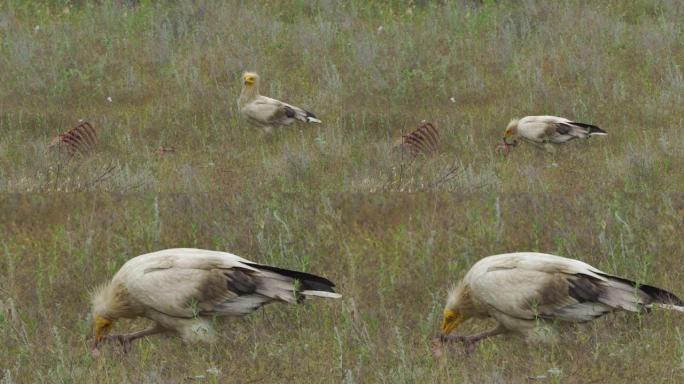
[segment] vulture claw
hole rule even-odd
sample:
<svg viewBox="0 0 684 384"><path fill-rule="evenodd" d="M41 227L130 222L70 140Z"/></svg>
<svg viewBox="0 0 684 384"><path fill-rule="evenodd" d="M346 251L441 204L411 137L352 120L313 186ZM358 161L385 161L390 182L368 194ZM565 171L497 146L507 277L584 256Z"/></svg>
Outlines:
<svg viewBox="0 0 684 384"><path fill-rule="evenodd" d="M96 359L100 357L100 352L98 348L97 347L93 347L91 350L91 355L93 359Z"/></svg>
<svg viewBox="0 0 684 384"><path fill-rule="evenodd" d="M510 148L515 146L518 144L516 140L510 143L506 141L506 140L505 136L500 143L496 146L496 152L499 152L506 156L510 151Z"/></svg>
<svg viewBox="0 0 684 384"><path fill-rule="evenodd" d="M118 340L122 347L124 354L128 354L131 350L131 346L132 342L131 338L125 335L118 335Z"/></svg>
<svg viewBox="0 0 684 384"><path fill-rule="evenodd" d="M468 355L474 352L479 339L475 339L470 336L446 335L441 335L431 341L431 350L434 357L439 358L443 356L445 349L455 352L462 355ZM458 349L454 343L462 343L463 347Z"/></svg>

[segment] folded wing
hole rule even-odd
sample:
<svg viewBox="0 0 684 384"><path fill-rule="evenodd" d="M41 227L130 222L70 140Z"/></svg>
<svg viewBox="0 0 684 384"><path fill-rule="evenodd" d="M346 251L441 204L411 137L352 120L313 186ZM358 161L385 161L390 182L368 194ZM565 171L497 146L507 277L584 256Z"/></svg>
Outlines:
<svg viewBox="0 0 684 384"><path fill-rule="evenodd" d="M662 303L682 305L681 300L671 293L655 287L638 284L629 280L605 274L584 263L575 260L560 258L520 261L510 258L509 262L491 266L471 283L473 290L481 301L498 311L515 318L529 320L536 318L555 319L578 322L588 321L615 310L623 310L635 312L644 310L649 303Z"/></svg>
<svg viewBox="0 0 684 384"><path fill-rule="evenodd" d="M519 121L518 132L523 138L536 142L549 142L557 144L561 144L574 139L580 138L584 139L594 135L608 135L605 131L594 125L571 121L565 118L554 116L527 116Z"/></svg>
<svg viewBox="0 0 684 384"><path fill-rule="evenodd" d="M128 290L145 306L168 316L187 318L209 315L219 315L238 316L247 314L270 302L279 301L290 303L299 303L307 296L317 296L333 298L341 297L334 290L334 284L326 279L315 275L252 263L236 256L235 259L214 257L172 260L141 270L126 283Z"/></svg>
<svg viewBox="0 0 684 384"><path fill-rule="evenodd" d="M322 122L312 113L295 106L282 102L278 100L263 96L259 96L243 107L243 112L249 121L255 124L265 126L270 126L289 125L296 121L316 123Z"/></svg>

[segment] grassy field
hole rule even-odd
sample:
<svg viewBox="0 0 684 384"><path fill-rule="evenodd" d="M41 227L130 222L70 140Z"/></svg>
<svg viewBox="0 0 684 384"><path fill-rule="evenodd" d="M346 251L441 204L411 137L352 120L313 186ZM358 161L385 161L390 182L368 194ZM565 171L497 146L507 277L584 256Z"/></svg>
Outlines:
<svg viewBox="0 0 684 384"><path fill-rule="evenodd" d="M36 2L4 0L0 8L0 383L240 382L455 383L663 383L684 381L684 316L659 310L648 316L618 314L568 329L560 345L531 346L512 337L487 340L471 355L451 353L439 360L430 355L429 340L437 334L446 292L480 257L511 251L541 251L582 259L604 270L684 294L684 23L684 3L673 0L400 2L238 2L58 1ZM323 274L337 283L343 300L310 300L302 306L273 305L246 318L226 321L219 329L225 341L215 345L187 345L176 339L148 338L127 355L106 347L100 359L92 360L89 290L112 276L129 257L171 246L226 250L253 260ZM523 144L504 157L494 150L510 118L548 113L596 124L610 135L568 144L553 155ZM262 93L311 109L324 121L321 125L293 126L268 135L245 124L236 111L242 71L252 69L262 74ZM51 138L81 120L88 120L99 130L101 144L92 158L68 161L46 150ZM442 134L442 152L433 158L408 161L392 152L392 142L423 119L433 122ZM139 329L145 321L118 323L118 330ZM468 324L463 332L483 330L491 324ZM175 147L176 153L157 155L158 146Z"/></svg>

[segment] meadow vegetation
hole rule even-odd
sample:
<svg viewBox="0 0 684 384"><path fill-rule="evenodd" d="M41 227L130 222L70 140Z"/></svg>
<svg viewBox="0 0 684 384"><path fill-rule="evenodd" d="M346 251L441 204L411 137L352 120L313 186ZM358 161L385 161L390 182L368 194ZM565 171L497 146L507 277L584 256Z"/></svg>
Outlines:
<svg viewBox="0 0 684 384"><path fill-rule="evenodd" d="M578 258L609 272L657 285L684 296L684 67L684 3L675 0L382 2L348 1L239 2L61 1L30 2L5 0L0 10L0 383L66 382L168 382L523 383L683 382L684 378L684 316L657 310L649 316L615 314L586 325L567 327L563 342L550 348L503 337L485 341L470 355L453 352L439 360L430 355L429 340L437 334L446 290L483 256L512 251L540 251ZM226 321L219 328L225 341L212 346L187 344L172 338L148 338L127 355L106 347L100 360L91 358L90 290L112 276L129 257L171 246L226 250L253 260L325 275L338 284L343 300L310 300L301 306L272 305L246 318ZM549 113L599 125L610 135L567 144L554 155L523 144L504 156L494 150L510 118ZM239 118L236 104L243 70L257 70L262 76L262 93L311 109L324 124L294 126L266 135ZM68 160L46 150L51 138L81 120L90 121L100 132L100 148L91 158ZM392 152L392 143L426 118L441 131L442 152L433 158L409 160ZM143 320L119 323L118 330L141 328ZM483 330L487 325L464 325L462 332ZM158 146L175 147L174 153L157 154Z"/></svg>

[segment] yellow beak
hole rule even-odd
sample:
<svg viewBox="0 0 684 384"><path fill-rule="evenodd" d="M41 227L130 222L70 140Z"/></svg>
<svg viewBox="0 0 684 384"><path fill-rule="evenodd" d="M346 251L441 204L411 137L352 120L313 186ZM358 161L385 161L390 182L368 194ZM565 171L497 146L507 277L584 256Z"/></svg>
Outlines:
<svg viewBox="0 0 684 384"><path fill-rule="evenodd" d="M442 333L445 335L450 333L456 329L458 325L460 325L465 319L460 315L454 311L449 309L445 309L444 314L443 322L441 328Z"/></svg>
<svg viewBox="0 0 684 384"><path fill-rule="evenodd" d="M254 79L250 77L244 79L244 83L247 85L251 85L254 84Z"/></svg>
<svg viewBox="0 0 684 384"><path fill-rule="evenodd" d="M94 327L95 345L97 345L104 340L106 336L109 331L112 324L112 321L99 316L95 316L94 321Z"/></svg>

